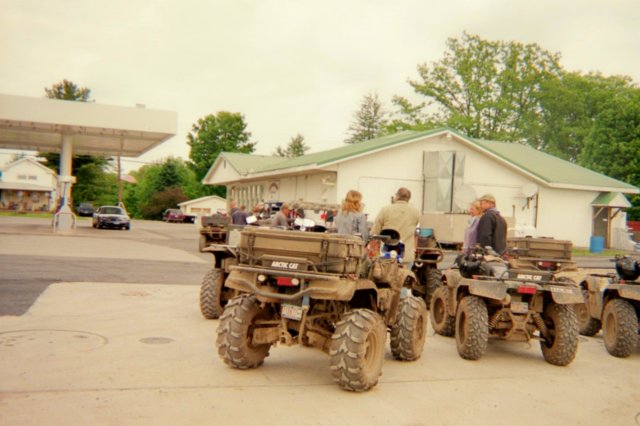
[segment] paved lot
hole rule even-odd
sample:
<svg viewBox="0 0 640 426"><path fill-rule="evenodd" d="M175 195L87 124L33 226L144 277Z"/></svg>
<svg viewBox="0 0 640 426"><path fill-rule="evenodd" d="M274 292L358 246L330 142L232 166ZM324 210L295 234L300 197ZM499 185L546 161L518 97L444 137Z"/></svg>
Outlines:
<svg viewBox="0 0 640 426"><path fill-rule="evenodd" d="M327 356L315 349L277 346L261 368L243 372L226 367L217 357L214 344L217 321L203 320L198 310L198 284L143 282L139 283L81 281L50 284L24 316L0 316L0 425L132 424L141 425L211 424L262 425L300 424L323 425L543 424L547 425L592 424L640 425L640 349L627 360L609 356L603 346L601 335L581 339L577 358L569 367L555 367L544 362L537 342L526 344L491 340L486 356L475 362L459 359L452 339L429 334L422 359L407 364L392 360L389 349L379 385L367 394L353 394L340 390L330 379ZM136 260L158 264L167 254L180 255L183 264L206 266L207 258L191 249L179 250L156 242L179 237L187 228L167 228L160 232L141 224L137 228L141 239L132 238L133 232L104 231L97 235L82 234L62 237L68 242L87 245L72 258L93 261L87 250L98 256L123 254L143 257ZM50 251L54 237L44 229L41 233L10 231L6 222L0 222L0 260L6 256L30 257L34 252L17 248L29 245L15 235L33 236L38 256L59 255L59 250ZM16 253L5 247L10 237L16 244ZM119 239L115 249L106 239Z"/></svg>

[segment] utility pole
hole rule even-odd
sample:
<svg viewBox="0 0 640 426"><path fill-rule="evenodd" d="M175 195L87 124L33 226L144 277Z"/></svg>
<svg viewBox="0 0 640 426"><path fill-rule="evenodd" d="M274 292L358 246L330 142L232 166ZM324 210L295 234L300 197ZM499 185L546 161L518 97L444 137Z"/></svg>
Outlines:
<svg viewBox="0 0 640 426"><path fill-rule="evenodd" d="M121 165L121 157L119 154L117 157L117 167L118 171L117 175L118 187L118 205L120 206L124 205L122 203L122 186Z"/></svg>

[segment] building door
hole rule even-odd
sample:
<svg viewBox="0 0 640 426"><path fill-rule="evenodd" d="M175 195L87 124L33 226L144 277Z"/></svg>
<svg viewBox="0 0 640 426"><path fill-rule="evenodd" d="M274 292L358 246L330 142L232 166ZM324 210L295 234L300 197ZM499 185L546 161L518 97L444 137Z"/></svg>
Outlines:
<svg viewBox="0 0 640 426"><path fill-rule="evenodd" d="M605 247L609 247L610 221L611 212L611 208L607 207L594 207L593 222L593 236L599 236L604 237Z"/></svg>

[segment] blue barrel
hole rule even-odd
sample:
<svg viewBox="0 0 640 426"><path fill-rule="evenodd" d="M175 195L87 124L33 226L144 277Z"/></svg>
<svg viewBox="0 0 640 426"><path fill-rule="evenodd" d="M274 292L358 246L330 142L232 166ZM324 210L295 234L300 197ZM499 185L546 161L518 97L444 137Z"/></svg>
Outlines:
<svg viewBox="0 0 640 426"><path fill-rule="evenodd" d="M433 228L419 228L417 234L420 237L429 237L433 235Z"/></svg>
<svg viewBox="0 0 640 426"><path fill-rule="evenodd" d="M599 253L603 252L604 248L604 237L600 236L591 236L590 240L590 244L589 251L592 253Z"/></svg>

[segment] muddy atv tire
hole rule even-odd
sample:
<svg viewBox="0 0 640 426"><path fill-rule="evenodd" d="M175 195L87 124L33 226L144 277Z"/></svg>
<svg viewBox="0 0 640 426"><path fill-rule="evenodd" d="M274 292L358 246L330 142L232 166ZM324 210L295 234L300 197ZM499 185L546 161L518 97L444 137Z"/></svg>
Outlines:
<svg viewBox="0 0 640 426"><path fill-rule="evenodd" d="M205 235L200 235L199 240L199 244L198 246L199 252L204 252L204 249L207 245L207 239Z"/></svg>
<svg viewBox="0 0 640 426"><path fill-rule="evenodd" d="M224 299L223 289L225 277L223 271L215 268L208 271L203 278L200 290L200 296L199 300L201 313L205 319L215 319L219 318L223 311L226 303Z"/></svg>
<svg viewBox="0 0 640 426"><path fill-rule="evenodd" d="M225 309L218 326L216 343L219 355L229 366L240 369L249 369L259 367L268 355L271 345L267 344L256 345L252 344L253 332L255 321L260 318L264 313L254 296L243 294L231 299Z"/></svg>
<svg viewBox="0 0 640 426"><path fill-rule="evenodd" d="M460 302L458 306L455 324L455 332L456 344L459 355L463 358L469 360L477 360L482 357L486 350L488 342L488 311L485 303L481 298L474 296L466 296Z"/></svg>
<svg viewBox="0 0 640 426"><path fill-rule="evenodd" d="M447 298L448 300L448 289L444 286L440 286L435 291L431 299L430 314L431 324L435 332L440 335L450 337L455 334L455 316L449 314Z"/></svg>
<svg viewBox="0 0 640 426"><path fill-rule="evenodd" d="M601 327L601 321L590 316L588 308L588 301L589 295L588 290L582 288L582 292L584 303L575 305L575 310L578 322L579 330L579 334L591 337L598 333Z"/></svg>
<svg viewBox="0 0 640 426"><path fill-rule="evenodd" d="M346 313L336 325L336 329L331 338L330 355L330 368L333 379L344 389L357 392L369 390L377 384L382 368L386 346L386 327L381 317L376 313L367 309L356 309Z"/></svg>
<svg viewBox="0 0 640 426"><path fill-rule="evenodd" d="M401 300L398 308L398 312L395 323L392 327L390 333L390 345L393 358L403 361L413 361L418 359L422 354L426 335L427 325L427 311L424 301L420 298L412 296L408 296Z"/></svg>
<svg viewBox="0 0 640 426"><path fill-rule="evenodd" d="M630 356L634 351L638 343L638 318L633 306L624 299L611 299L605 306L602 317L603 333L603 338L606 349L611 355L622 358Z"/></svg>
<svg viewBox="0 0 640 426"><path fill-rule="evenodd" d="M429 307L431 303L431 300L436 289L442 286L442 273L439 269L435 268L428 268L425 273L426 281L426 287L425 302L427 307Z"/></svg>
<svg viewBox="0 0 640 426"><path fill-rule="evenodd" d="M571 363L575 357L578 346L578 322L574 308L570 305L562 305L553 303L545 308L543 315L543 319L548 331L552 335L550 341L543 339L540 342L541 349L545 360L552 365L565 366Z"/></svg>

